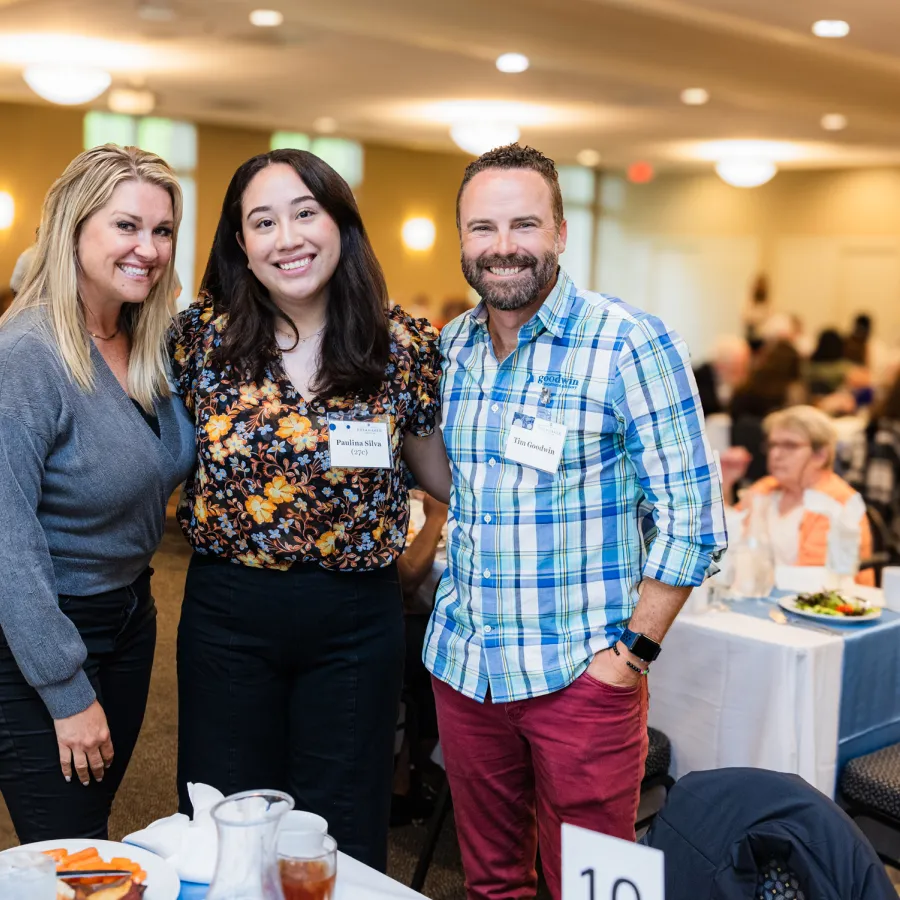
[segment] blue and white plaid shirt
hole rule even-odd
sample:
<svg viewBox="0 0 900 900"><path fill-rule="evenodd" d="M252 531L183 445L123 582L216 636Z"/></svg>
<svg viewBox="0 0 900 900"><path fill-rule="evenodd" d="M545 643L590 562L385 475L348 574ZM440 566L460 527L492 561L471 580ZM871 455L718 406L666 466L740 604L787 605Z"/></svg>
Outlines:
<svg viewBox="0 0 900 900"><path fill-rule="evenodd" d="M517 349L501 363L494 356L484 303L446 326L441 336L443 433L454 476L448 528L448 567L439 586L423 655L433 675L469 697L505 702L547 694L568 685L585 670L594 653L618 640L636 605L642 577L676 586L700 585L726 547L723 499L716 464L706 439L701 409L685 343L658 319L611 297L578 290L562 269L556 286L535 316L520 329ZM542 405L567 431L559 468L554 475L504 459L503 455L515 412L534 415Z"/></svg>

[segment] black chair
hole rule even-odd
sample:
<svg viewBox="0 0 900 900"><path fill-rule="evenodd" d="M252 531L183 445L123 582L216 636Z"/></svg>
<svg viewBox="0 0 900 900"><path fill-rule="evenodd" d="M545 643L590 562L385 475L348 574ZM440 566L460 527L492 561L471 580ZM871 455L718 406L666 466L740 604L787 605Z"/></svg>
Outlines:
<svg viewBox="0 0 900 900"><path fill-rule="evenodd" d="M878 509L867 503L866 508L866 513L872 535L872 552L869 557L860 561L860 571L871 569L875 572L876 584L880 586L882 570L893 562L890 551L892 538L888 527Z"/></svg>
<svg viewBox="0 0 900 900"><path fill-rule="evenodd" d="M414 891L421 892L439 839L446 819L452 808L452 800L449 787L449 783L445 780L437 799L434 811L428 824L426 836L410 886ZM663 787L667 796L674 782L669 773L672 752L671 743L667 736L656 729L648 728L649 745L644 778L641 784L641 794L655 787ZM636 831L652 822L657 814L653 813L636 822Z"/></svg>
<svg viewBox="0 0 900 900"><path fill-rule="evenodd" d="M840 796L849 815L855 819L866 817L885 825L900 835L900 743L849 761L844 768L839 783ZM881 859L900 869L900 860L882 852Z"/></svg>
<svg viewBox="0 0 900 900"><path fill-rule="evenodd" d="M665 853L665 895L668 900L691 900L714 897L718 900L748 900L769 882L782 885L786 897L799 890L811 900L897 900L897 893L873 847L852 820L838 805L797 776L757 769L737 768L690 773L676 784L643 842Z"/></svg>

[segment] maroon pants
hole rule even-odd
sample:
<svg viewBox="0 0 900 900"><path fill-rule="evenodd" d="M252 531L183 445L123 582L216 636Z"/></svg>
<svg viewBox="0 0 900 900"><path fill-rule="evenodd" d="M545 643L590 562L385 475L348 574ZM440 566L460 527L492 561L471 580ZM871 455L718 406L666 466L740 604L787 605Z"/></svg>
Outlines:
<svg viewBox="0 0 900 900"><path fill-rule="evenodd" d="M537 882L535 862L539 836L544 875L554 900L560 900L561 824L565 822L633 841L634 829L648 744L646 723L649 696L645 679L635 688L620 688L602 683L585 673L563 690L540 697L501 704L471 700L439 680L433 679L441 744L450 786L469 900L517 900L535 897Z"/></svg>

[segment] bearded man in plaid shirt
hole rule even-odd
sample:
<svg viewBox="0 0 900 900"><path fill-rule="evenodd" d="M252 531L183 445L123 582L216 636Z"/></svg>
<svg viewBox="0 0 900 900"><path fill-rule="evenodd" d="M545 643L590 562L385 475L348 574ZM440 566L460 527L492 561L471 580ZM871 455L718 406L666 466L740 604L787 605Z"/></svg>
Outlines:
<svg viewBox="0 0 900 900"><path fill-rule="evenodd" d="M468 166L456 203L463 272L483 302L445 327L441 336L443 433L454 478L448 526L448 568L438 589L423 656L432 676L444 753L470 900L507 900L536 896L535 857L539 838L544 875L554 898L560 897L560 826L563 821L632 840L647 747L647 670L690 590L711 573L726 544L721 484L708 442L687 348L660 320L617 299L579 289L557 263L568 235L554 162L532 149L515 144L489 152Z"/></svg>

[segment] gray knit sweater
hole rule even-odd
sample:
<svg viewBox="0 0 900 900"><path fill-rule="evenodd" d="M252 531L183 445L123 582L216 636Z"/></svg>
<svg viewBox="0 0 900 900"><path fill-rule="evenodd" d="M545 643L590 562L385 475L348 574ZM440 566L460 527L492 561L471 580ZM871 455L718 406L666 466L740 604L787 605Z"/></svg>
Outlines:
<svg viewBox="0 0 900 900"><path fill-rule="evenodd" d="M89 707L96 695L82 669L87 651L75 627L59 608L58 595L87 596L127 586L146 568L163 535L167 499L192 468L195 454L194 427L178 399L159 399L157 407L161 435L158 439L94 347L95 384L92 393L83 392L68 375L38 311L27 311L0 328L0 627L26 680L37 690L53 718L65 718Z"/></svg>

